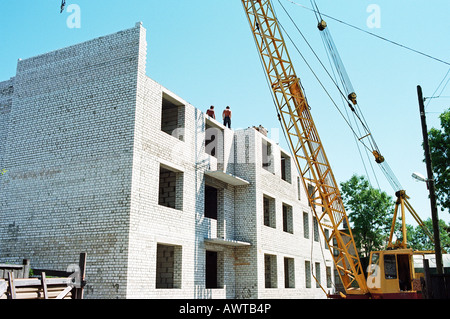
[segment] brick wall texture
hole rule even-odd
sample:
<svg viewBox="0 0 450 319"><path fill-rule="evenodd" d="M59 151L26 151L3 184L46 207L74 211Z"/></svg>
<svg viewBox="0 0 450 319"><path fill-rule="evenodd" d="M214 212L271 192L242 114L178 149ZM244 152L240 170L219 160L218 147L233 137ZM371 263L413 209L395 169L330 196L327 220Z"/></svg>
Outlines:
<svg viewBox="0 0 450 319"><path fill-rule="evenodd" d="M295 166L289 157L288 174L282 174L281 158L289 153L255 129L233 130L226 128L146 75L147 42L145 28L139 22L133 28L31 58L18 61L16 77L0 83L0 168L8 170L0 179L0 262L20 263L23 258L30 258L32 267L63 270L78 260L79 252L87 252L86 298L325 298L322 290L313 283L308 285L305 264L320 265L321 284L327 288L326 267L332 268L332 262L321 235L317 242L312 235L313 216ZM217 189L217 218L207 218L204 214L206 185ZM218 252L216 266L217 288L206 288L205 279L212 266L206 263L206 251ZM215 128L216 154L212 157L205 148L206 128ZM264 224L264 196L273 199L273 226ZM304 212L310 217L308 237L304 232ZM225 173L225 178L209 173L218 171ZM270 143L270 156L262 155ZM270 166L263 165L263 159L270 158ZM235 180L248 182L236 185Z"/></svg>

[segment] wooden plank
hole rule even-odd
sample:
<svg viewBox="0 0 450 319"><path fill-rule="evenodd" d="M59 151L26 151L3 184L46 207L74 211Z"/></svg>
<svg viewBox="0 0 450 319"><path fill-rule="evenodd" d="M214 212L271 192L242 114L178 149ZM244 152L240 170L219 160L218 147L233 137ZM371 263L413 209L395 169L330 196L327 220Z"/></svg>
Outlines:
<svg viewBox="0 0 450 319"><path fill-rule="evenodd" d="M22 269L23 267L23 265L19 265L7 264L0 264L0 269L4 269L8 270L15 269Z"/></svg>
<svg viewBox="0 0 450 319"><path fill-rule="evenodd" d="M85 277L86 269L86 265L87 253L83 251L80 255L79 263L80 273L79 272L80 277L79 279L81 287L77 287L74 291L73 295L72 296L73 299L83 299L84 295Z"/></svg>
<svg viewBox="0 0 450 319"><path fill-rule="evenodd" d="M20 287L33 286L41 287L42 285L41 280L38 278L30 278L26 279L15 279L15 281L16 287ZM68 285L70 282L70 278L46 278L46 282L47 286L54 285Z"/></svg>
<svg viewBox="0 0 450 319"><path fill-rule="evenodd" d="M48 299L48 293L47 288L46 275L44 271L41 275L41 282L42 286L43 294L44 299Z"/></svg>
<svg viewBox="0 0 450 319"><path fill-rule="evenodd" d="M79 261L81 281L81 288L78 290L77 295L77 299L83 299L84 295L85 278L86 272L87 253L85 252L84 252L80 254L80 261Z"/></svg>
<svg viewBox="0 0 450 319"><path fill-rule="evenodd" d="M30 259L24 259L23 262L23 277L21 278L29 278L30 269L31 267L30 263Z"/></svg>
<svg viewBox="0 0 450 319"><path fill-rule="evenodd" d="M430 274L429 263L428 259L423 258L423 264L425 279L425 293L426 299L432 299L432 283Z"/></svg>
<svg viewBox="0 0 450 319"><path fill-rule="evenodd" d="M8 275L9 290L10 294L10 298L12 299L16 299L16 295L15 286L14 276L13 272L9 272Z"/></svg>
<svg viewBox="0 0 450 319"><path fill-rule="evenodd" d="M33 269L33 274L36 276L38 276L45 272L47 276L58 277L68 277L72 274L71 272L55 270L45 269Z"/></svg>
<svg viewBox="0 0 450 319"><path fill-rule="evenodd" d="M24 293L28 293L32 292L37 293L37 292L41 293L42 291L42 287L38 287L32 286L34 287L21 287L17 288L16 286L16 294ZM47 290L49 296L51 292L59 291L60 292L66 288L67 286L65 285L63 286L49 286L48 285Z"/></svg>
<svg viewBox="0 0 450 319"><path fill-rule="evenodd" d="M65 287L67 288L63 290L56 298L57 299L63 299L72 289L72 287L71 286L67 286L69 287Z"/></svg>
<svg viewBox="0 0 450 319"><path fill-rule="evenodd" d="M35 300L39 299L43 300L42 293L38 292L27 292L29 293L25 293L17 294L17 300ZM57 298L61 293L64 290L58 290L60 291L50 292L49 291L48 299L57 299ZM70 291L69 293L59 299L64 299L72 297Z"/></svg>
<svg viewBox="0 0 450 319"><path fill-rule="evenodd" d="M6 282L6 281L0 279L0 297L4 295L7 291L8 290L8 286Z"/></svg>

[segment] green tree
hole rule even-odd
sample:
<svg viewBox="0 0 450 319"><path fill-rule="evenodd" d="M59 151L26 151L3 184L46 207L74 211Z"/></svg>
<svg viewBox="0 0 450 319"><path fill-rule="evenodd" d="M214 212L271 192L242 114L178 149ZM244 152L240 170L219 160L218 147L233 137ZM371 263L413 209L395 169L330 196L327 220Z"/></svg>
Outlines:
<svg viewBox="0 0 450 319"><path fill-rule="evenodd" d="M340 184L344 204L347 211L353 234L356 244L360 249L361 257L368 257L371 251L383 249L389 234L395 204L391 197L386 194L386 193L372 187L364 176L353 175L349 180Z"/></svg>
<svg viewBox="0 0 450 319"><path fill-rule="evenodd" d="M415 250L434 250L434 245L430 238L426 235L422 228L418 225L415 227L407 224L407 236L408 246ZM441 243L441 247L448 252L450 252L450 235L448 231L448 226L445 221L441 220L439 222L440 235ZM432 234L433 232L433 226L432 219L430 218L423 222Z"/></svg>
<svg viewBox="0 0 450 319"><path fill-rule="evenodd" d="M450 108L440 115L441 130L433 128L428 132L431 157L435 182L435 186L437 201L440 206L442 211L446 209L450 210L450 153Z"/></svg>

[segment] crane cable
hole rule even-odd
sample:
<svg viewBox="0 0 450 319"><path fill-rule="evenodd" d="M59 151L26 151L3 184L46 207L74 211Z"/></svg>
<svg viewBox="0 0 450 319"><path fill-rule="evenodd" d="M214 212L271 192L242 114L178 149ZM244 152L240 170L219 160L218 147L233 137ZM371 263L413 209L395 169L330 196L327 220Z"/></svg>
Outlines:
<svg viewBox="0 0 450 319"><path fill-rule="evenodd" d="M285 33L312 73L324 90L345 121L352 131L354 135L358 137L359 135L356 133L351 124L345 117L328 91L316 73L306 59L281 23L278 20L278 22ZM347 100L348 98L344 93L336 82L333 77L323 63L304 35L298 27L283 5L281 4L280 0L278 1L296 28L322 67L338 90L341 96ZM366 148L372 152L375 147L374 140L369 141L371 145L367 146L360 138L360 141ZM364 121L356 114L365 130L369 132L368 128ZM353 106L349 105L353 111Z"/></svg>
<svg viewBox="0 0 450 319"><path fill-rule="evenodd" d="M450 69L449 69L444 77L440 83L431 97L424 99L427 100L428 98L428 102L425 106L425 108L427 108L431 101L433 99L443 97L441 96L444 90L450 81L450 76L448 79L446 83L442 88L440 93L437 95L436 95L438 90L439 90L442 84L443 84L447 77L450 73Z"/></svg>
<svg viewBox="0 0 450 319"><path fill-rule="evenodd" d="M355 136L365 148L375 155L375 153L381 157L381 161L376 160L380 165L382 171L393 189L397 191L402 189L401 185L386 162L382 157L378 147L362 114L360 116L361 111L357 103L353 106L347 102L353 113L359 121L360 124L366 133L362 138L355 130L350 122L345 117L332 97L310 65L307 61L281 23L279 23L282 28L297 51L322 87L340 114ZM338 90L341 96L346 100L349 98L341 89L309 43L306 38L298 27L281 2L277 0L294 25L297 30L309 47L318 61ZM341 62L337 65L341 65L340 69L343 75L346 73ZM370 147L364 143L363 139L368 140ZM320 12L316 10L313 10L318 12L316 17L320 17ZM351 87L351 84L346 86Z"/></svg>
<svg viewBox="0 0 450 319"><path fill-rule="evenodd" d="M450 66L450 62L445 61L441 59L437 58L425 53L399 43L381 36L358 27L346 22L341 20L325 14L320 14L322 15L347 26L375 37L392 44L413 52L419 54L436 61ZM316 10L307 7L291 0L285 0L293 4L308 10L311 11L316 12Z"/></svg>
<svg viewBox="0 0 450 319"><path fill-rule="evenodd" d="M353 101L354 108L349 104L353 112L353 115L357 117L363 128L366 135L362 138L368 137L373 150L377 152L377 154L382 155L369 128L367 123L356 99L356 94L350 79L345 69L345 67L339 55L337 48L332 39L329 29L323 21L322 16L315 0L310 0L313 7L315 7L317 12L316 17L318 21L318 26L321 31L322 38L329 53L332 57L337 71L340 75L342 85L346 89L346 93L349 93L348 98L350 99L353 94L354 99ZM377 158L377 161L380 165L380 167L394 191L398 191L402 189L402 187L389 165L384 158L380 162ZM369 162L372 167L372 163L370 160ZM376 179L376 174L374 174L374 175Z"/></svg>
<svg viewBox="0 0 450 319"><path fill-rule="evenodd" d="M344 67L344 72L342 72L338 69L335 70L332 66L333 64L331 60L336 61L336 56L340 57L336 49L335 52L337 53L331 57L331 51L329 46L327 46L327 42L322 35L322 40L332 72L333 72L334 82L337 83L337 77L336 73L339 73L341 80L347 79L347 82L351 85L346 88L346 92L350 93L354 91L349 78ZM372 186L370 175L366 166L366 161L364 160L357 136L354 135L354 140L363 166L369 183ZM371 160L370 159L367 149L366 148L364 153L368 160L371 170L376 182L378 189L381 189ZM315 12L316 18L318 22L318 26L321 25L320 22L323 21L320 11L316 3L311 1L312 6L316 8ZM363 136L360 128L357 124L357 121L355 112L352 112L353 116L353 120L357 127L359 136ZM344 107L346 115L350 123L350 116L348 113L348 109ZM345 97L341 96L342 102L344 105L349 103L345 99ZM344 66L342 62L339 57L339 60L341 62L342 66ZM346 82L342 81L343 85ZM332 41L330 34L330 40ZM323 33L321 31L321 36ZM328 34L328 28L327 31Z"/></svg>

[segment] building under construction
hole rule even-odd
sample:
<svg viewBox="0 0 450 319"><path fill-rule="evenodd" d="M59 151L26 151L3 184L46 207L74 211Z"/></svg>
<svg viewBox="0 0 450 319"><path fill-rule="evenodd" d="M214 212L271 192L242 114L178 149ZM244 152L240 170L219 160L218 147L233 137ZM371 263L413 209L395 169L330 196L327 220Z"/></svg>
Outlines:
<svg viewBox="0 0 450 319"><path fill-rule="evenodd" d="M146 75L146 29L138 22L134 28L24 60L18 60L16 77L0 83L0 168L7 170L1 177L0 262L18 263L27 257L35 268L65 269L81 251L88 253L85 298L327 298L323 290L334 291L333 261L308 201L308 196L290 154L269 138L262 127L234 130L225 127L156 82Z"/></svg>

